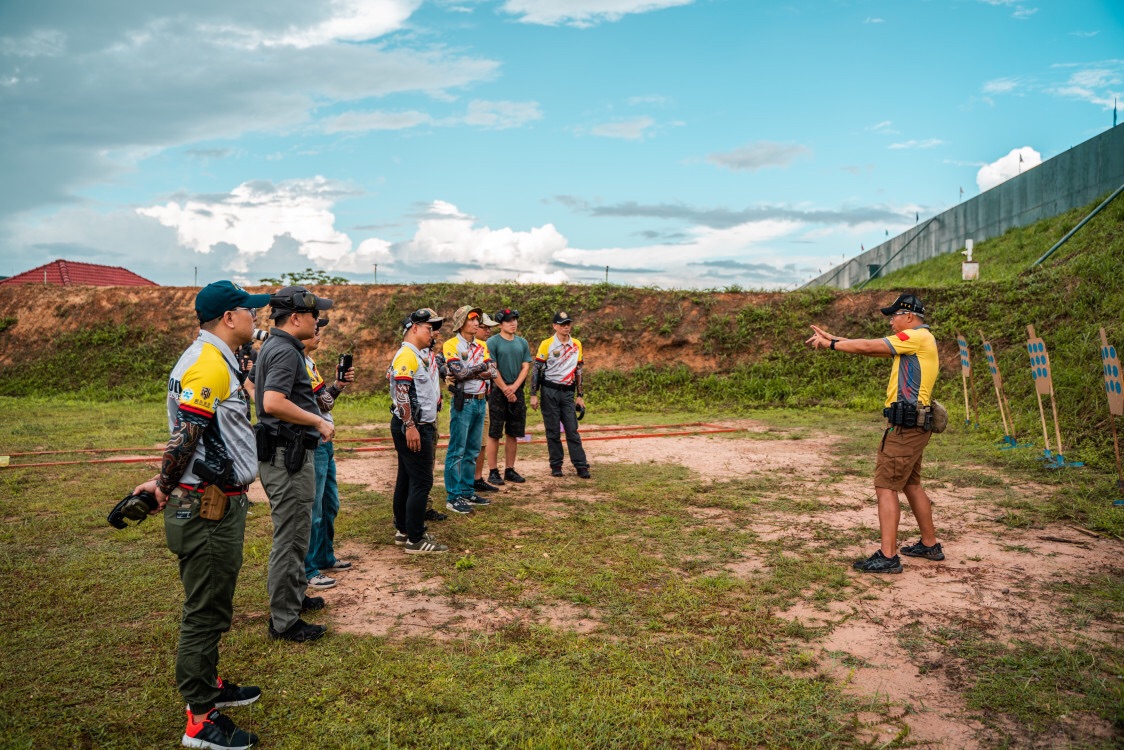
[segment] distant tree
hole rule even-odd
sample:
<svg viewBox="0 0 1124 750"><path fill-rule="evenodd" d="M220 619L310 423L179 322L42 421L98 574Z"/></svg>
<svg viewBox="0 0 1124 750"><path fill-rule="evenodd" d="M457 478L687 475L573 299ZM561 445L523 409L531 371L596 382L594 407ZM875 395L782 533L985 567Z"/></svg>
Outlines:
<svg viewBox="0 0 1124 750"><path fill-rule="evenodd" d="M282 273L279 278L260 278L260 284L283 286L306 285L341 285L348 284L350 280L345 277L333 276L322 270L307 268L302 271Z"/></svg>

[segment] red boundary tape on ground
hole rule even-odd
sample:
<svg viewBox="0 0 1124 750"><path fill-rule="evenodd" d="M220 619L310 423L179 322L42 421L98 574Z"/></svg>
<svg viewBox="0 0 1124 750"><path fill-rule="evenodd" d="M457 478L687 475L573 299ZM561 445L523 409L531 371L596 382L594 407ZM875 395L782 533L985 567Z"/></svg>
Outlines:
<svg viewBox="0 0 1124 750"><path fill-rule="evenodd" d="M741 431L742 428L732 428L706 423L696 422L694 423L622 426L592 426L582 431L584 441L638 439L645 439L665 437L715 434ZM162 455L148 457L133 457L11 464L3 468L32 468L69 465L158 462L162 460ZM148 447L137 449L114 448L102 449L85 449L15 453L7 455L17 456L109 452L120 452L138 450L152 450ZM633 430L669 429L679 427L699 427L704 429L657 433L642 432L637 434L615 435L586 435L592 432L621 432ZM340 448L341 452L357 453L390 451L395 448L391 445L354 448ZM370 442L391 440L390 436L377 438L345 438L333 442ZM529 440L526 444L543 444L547 442L545 438ZM437 448L446 448L448 443L442 443Z"/></svg>

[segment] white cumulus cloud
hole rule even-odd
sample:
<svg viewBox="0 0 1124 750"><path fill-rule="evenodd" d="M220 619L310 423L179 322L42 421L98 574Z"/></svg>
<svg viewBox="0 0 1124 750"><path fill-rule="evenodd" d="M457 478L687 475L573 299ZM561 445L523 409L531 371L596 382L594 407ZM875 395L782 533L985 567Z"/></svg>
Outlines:
<svg viewBox="0 0 1124 750"><path fill-rule="evenodd" d="M498 268L508 268L524 273L536 273L555 258L555 254L567 246L567 239L550 223L526 231L519 231L508 228L493 229L486 226L477 226L475 217L462 213L454 204L438 200L430 204L428 212L419 223L415 236L405 244L409 254L431 261L452 262Z"/></svg>
<svg viewBox="0 0 1124 750"><path fill-rule="evenodd" d="M275 185L267 181L244 182L225 196L200 196L139 209L137 213L155 219L164 225L175 229L180 244L201 254L209 254L222 245L234 247L236 252L228 266L231 271L246 272L251 260L269 252L279 240L285 239L296 244L298 252L316 266L324 269L355 271L364 270L381 258L389 259L389 245L384 242L367 240L354 251L351 238L335 228L335 217L331 209L336 200L354 192L339 183L320 177L310 179L286 181Z"/></svg>
<svg viewBox="0 0 1124 750"><path fill-rule="evenodd" d="M977 184L981 192L985 191L1000 184L1024 171L1040 164L1042 160L1040 153L1028 146L1012 150L1006 155L993 162L982 166L977 175Z"/></svg>

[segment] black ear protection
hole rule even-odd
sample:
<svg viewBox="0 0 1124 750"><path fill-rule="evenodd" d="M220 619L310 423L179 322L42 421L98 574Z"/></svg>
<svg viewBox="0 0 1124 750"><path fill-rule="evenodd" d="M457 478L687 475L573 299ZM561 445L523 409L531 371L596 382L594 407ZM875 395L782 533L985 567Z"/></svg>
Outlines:
<svg viewBox="0 0 1124 750"><path fill-rule="evenodd" d="M404 321L403 332L407 331L416 324L428 322L432 316L431 312L427 309L419 309L407 316Z"/></svg>

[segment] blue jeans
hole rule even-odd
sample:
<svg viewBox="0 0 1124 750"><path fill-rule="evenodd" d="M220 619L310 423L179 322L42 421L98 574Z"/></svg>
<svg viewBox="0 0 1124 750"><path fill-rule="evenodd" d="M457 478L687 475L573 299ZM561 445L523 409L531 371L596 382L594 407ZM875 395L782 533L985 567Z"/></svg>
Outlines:
<svg viewBox="0 0 1124 750"><path fill-rule="evenodd" d="M306 577L311 578L318 574L320 570L332 567L336 562L333 546L334 536L334 523L340 507L336 477L336 464L334 460L334 445L330 442L320 444L314 453L315 479L316 494L312 509L312 519L309 546L305 559Z"/></svg>
<svg viewBox="0 0 1124 750"><path fill-rule="evenodd" d="M474 495L475 462L481 446L484 419L487 402L482 399L466 399L462 411L452 409L450 413L450 433L445 462L444 480L448 501L461 497L470 497Z"/></svg>

